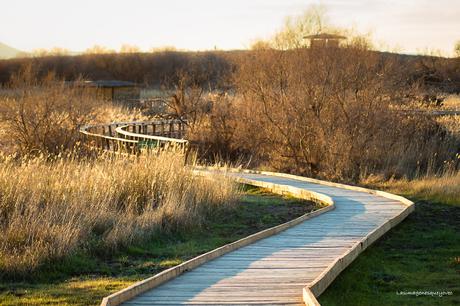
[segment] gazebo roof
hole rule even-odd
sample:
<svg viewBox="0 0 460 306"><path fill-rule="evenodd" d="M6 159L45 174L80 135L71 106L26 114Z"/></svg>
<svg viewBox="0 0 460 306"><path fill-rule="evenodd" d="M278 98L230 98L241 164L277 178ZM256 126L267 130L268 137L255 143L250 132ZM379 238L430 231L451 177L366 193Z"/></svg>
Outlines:
<svg viewBox="0 0 460 306"><path fill-rule="evenodd" d="M319 33L321 34L316 34L312 35L304 36L305 39L346 39L346 37L344 36L333 34L323 33Z"/></svg>

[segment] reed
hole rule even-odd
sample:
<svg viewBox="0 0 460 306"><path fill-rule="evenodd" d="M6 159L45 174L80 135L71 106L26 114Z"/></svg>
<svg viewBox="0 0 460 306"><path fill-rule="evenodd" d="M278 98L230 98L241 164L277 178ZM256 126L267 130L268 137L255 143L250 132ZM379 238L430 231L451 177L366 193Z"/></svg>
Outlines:
<svg viewBox="0 0 460 306"><path fill-rule="evenodd" d="M88 252L96 254L106 254L165 232L185 230L189 228L202 226L210 215L221 210L231 209L240 194L237 186L228 179L222 178L210 180L194 175L190 169L183 167L183 156L172 153L164 152L159 155L130 159L119 157L100 156L92 159L75 157L70 153L66 155L45 155L17 158L2 156L0 160L0 276L11 278L21 277L34 272L40 267L79 252Z"/></svg>

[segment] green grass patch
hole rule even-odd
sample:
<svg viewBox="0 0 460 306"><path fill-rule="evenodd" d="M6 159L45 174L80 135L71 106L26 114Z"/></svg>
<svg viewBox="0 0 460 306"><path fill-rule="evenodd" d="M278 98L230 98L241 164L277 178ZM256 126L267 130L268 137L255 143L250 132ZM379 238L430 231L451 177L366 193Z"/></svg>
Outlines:
<svg viewBox="0 0 460 306"><path fill-rule="evenodd" d="M149 277L168 268L172 267L198 255L265 229L286 222L320 207L313 203L289 197L283 197L271 194L262 189L245 187L245 195L233 210L214 215L204 226L185 232L170 233L160 236L155 236L144 244L131 246L109 256L105 254L94 254L90 255L86 253L76 254L61 261L45 267L30 280L20 282L6 281L0 282L0 305L98 305L102 298L131 284L136 281Z"/></svg>
<svg viewBox="0 0 460 306"><path fill-rule="evenodd" d="M320 304L326 306L338 305L342 306L351 305L355 306L364 305L460 305L460 207L422 200L417 200L415 211L403 222L362 253L333 283L319 299ZM452 292L452 295L438 296L404 295L409 292L426 292Z"/></svg>

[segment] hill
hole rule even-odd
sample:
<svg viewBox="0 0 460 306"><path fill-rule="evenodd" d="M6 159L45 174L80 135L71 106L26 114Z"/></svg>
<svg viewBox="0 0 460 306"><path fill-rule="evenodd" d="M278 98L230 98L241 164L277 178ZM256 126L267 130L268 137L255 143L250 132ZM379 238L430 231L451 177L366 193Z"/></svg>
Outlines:
<svg viewBox="0 0 460 306"><path fill-rule="evenodd" d="M0 59L6 59L13 58L24 52L9 46L5 44L0 42Z"/></svg>

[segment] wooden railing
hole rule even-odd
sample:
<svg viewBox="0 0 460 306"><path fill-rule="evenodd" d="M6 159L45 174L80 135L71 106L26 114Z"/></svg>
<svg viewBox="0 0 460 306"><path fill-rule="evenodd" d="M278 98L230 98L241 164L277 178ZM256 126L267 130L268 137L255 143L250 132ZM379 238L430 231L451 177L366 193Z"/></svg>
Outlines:
<svg viewBox="0 0 460 306"><path fill-rule="evenodd" d="M80 128L80 132L82 133L84 142L91 147L96 147L106 151L119 153L138 154L145 152L154 152L166 149L179 150L185 153L188 148L188 141L184 139L186 130L186 126L184 122L180 120L156 120L147 122L120 122L101 125L88 125Z"/></svg>

